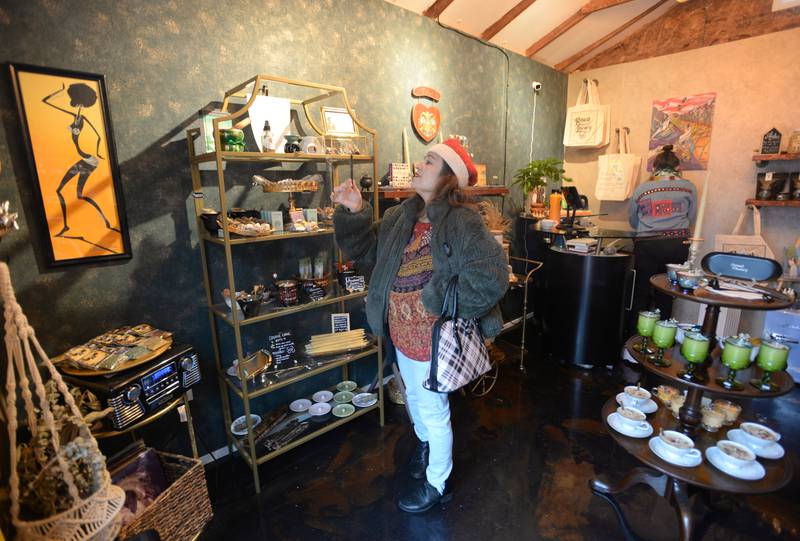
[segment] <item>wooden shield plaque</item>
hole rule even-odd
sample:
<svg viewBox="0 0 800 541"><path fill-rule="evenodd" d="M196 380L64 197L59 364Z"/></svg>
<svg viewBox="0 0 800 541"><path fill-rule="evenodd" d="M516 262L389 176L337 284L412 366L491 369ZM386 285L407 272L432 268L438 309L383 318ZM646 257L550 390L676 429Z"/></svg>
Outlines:
<svg viewBox="0 0 800 541"><path fill-rule="evenodd" d="M427 106L417 102L412 109L412 123L415 130L420 137L427 143L433 140L440 128L441 118L439 109L435 106Z"/></svg>

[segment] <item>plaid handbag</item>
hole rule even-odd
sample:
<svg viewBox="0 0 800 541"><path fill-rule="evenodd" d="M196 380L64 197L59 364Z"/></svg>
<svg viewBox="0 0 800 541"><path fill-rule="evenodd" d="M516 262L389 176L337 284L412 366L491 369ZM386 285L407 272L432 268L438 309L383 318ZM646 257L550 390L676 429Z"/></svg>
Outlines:
<svg viewBox="0 0 800 541"><path fill-rule="evenodd" d="M458 318L456 316L458 304L458 275L451 279L445 292L440 318L433 325L431 359L428 375L422 384L425 388L433 392L447 393L455 391L481 375L489 371L491 367L488 354L478 320Z"/></svg>

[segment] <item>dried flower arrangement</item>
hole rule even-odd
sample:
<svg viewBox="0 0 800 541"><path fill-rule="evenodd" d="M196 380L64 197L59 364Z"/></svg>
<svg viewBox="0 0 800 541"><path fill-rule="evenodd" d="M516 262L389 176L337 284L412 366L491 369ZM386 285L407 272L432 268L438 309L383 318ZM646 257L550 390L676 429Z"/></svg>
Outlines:
<svg viewBox="0 0 800 541"><path fill-rule="evenodd" d="M487 227L491 231L501 231L505 232L511 226L511 221L503 216L502 212L492 203L484 200L478 203L479 211Z"/></svg>

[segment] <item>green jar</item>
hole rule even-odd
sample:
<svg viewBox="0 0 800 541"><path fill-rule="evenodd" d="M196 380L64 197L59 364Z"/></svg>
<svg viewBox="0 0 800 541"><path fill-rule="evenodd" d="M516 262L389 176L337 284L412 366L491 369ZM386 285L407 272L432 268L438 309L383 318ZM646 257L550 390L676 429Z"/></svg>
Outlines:
<svg viewBox="0 0 800 541"><path fill-rule="evenodd" d="M648 337L652 336L656 322L660 318L660 313L657 309L656 311L640 311L638 315L637 324L637 330L641 336Z"/></svg>
<svg viewBox="0 0 800 541"><path fill-rule="evenodd" d="M722 363L729 368L736 370L740 370L746 368L749 364L753 347L748 334L741 333L737 336L732 336L726 339L724 344L724 348L722 352Z"/></svg>
<svg viewBox="0 0 800 541"><path fill-rule="evenodd" d="M761 343L757 361L759 367L766 372L773 372L786 370L789 351L789 346L780 342L772 340L766 340Z"/></svg>
<svg viewBox="0 0 800 541"><path fill-rule="evenodd" d="M701 363L706 359L709 348L709 339L700 333L686 333L681 349L681 352L685 359L691 363Z"/></svg>
<svg viewBox="0 0 800 541"><path fill-rule="evenodd" d="M219 130L222 151L235 152L241 152L245 150L244 135L243 129L228 128Z"/></svg>
<svg viewBox="0 0 800 541"><path fill-rule="evenodd" d="M677 331L677 320L671 319L667 320L658 321L655 325L652 336L652 340L655 345L660 348L670 348L674 343Z"/></svg>

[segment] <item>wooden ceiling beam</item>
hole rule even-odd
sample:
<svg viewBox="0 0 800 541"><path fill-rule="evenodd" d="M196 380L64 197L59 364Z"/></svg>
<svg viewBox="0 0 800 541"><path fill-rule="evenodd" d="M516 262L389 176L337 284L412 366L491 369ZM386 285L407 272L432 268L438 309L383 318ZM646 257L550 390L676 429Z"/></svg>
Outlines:
<svg viewBox="0 0 800 541"><path fill-rule="evenodd" d="M427 8L422 14L428 17L434 19L438 18L441 14L454 0L437 0Z"/></svg>
<svg viewBox="0 0 800 541"><path fill-rule="evenodd" d="M632 1L633 0L591 0L585 4L575 13L529 47L526 51L526 56L531 57L539 51L554 41L589 15L595 12L606 9Z"/></svg>
<svg viewBox="0 0 800 541"><path fill-rule="evenodd" d="M509 24L537 0L522 0L491 25L484 30L480 36L482 40L488 41Z"/></svg>
<svg viewBox="0 0 800 541"><path fill-rule="evenodd" d="M556 70L561 71L587 55L607 42L660 7L667 2L672 0L661 0L632 19L628 21L608 34L554 66Z"/></svg>

